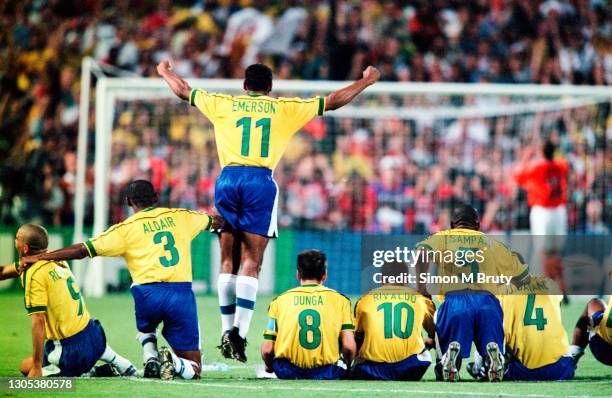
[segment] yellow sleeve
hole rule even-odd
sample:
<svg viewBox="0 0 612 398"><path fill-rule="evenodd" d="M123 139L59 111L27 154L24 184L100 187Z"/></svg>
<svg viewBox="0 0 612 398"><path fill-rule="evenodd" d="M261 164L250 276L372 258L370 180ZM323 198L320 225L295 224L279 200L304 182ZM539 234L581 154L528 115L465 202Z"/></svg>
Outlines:
<svg viewBox="0 0 612 398"><path fill-rule="evenodd" d="M352 310L352 305L350 300L342 295L343 300L341 318L342 316L342 323L341 330L355 330L355 323Z"/></svg>
<svg viewBox="0 0 612 398"><path fill-rule="evenodd" d="M431 250L436 250L438 251L443 250L444 242L445 239L444 236L440 235L433 234L426 239L416 244L416 249L422 249L420 248Z"/></svg>
<svg viewBox="0 0 612 398"><path fill-rule="evenodd" d="M268 311L268 322L263 336L265 340L269 340L276 341L277 331L278 309L276 300L273 300L270 304Z"/></svg>
<svg viewBox="0 0 612 398"><path fill-rule="evenodd" d="M186 226L190 229L189 230L191 238L193 238L199 234L203 230L210 230L213 220L211 216L204 212L185 210L184 214L185 213L187 220Z"/></svg>
<svg viewBox="0 0 612 398"><path fill-rule="evenodd" d="M47 282L44 272L35 272L27 283L24 289L25 296L25 305L26 309L29 314L44 312L46 312L47 304ZM36 271L40 271L39 267Z"/></svg>
<svg viewBox="0 0 612 398"><path fill-rule="evenodd" d="M106 231L97 237L84 242L88 252L89 257L102 256L114 257L123 255L125 251L125 240L120 228L122 224L118 224L111 227Z"/></svg>
<svg viewBox="0 0 612 398"><path fill-rule="evenodd" d="M217 113L218 103L222 96L213 93L209 93L204 90L198 89L192 89L189 100L190 105L196 107L214 124L217 119Z"/></svg>
<svg viewBox="0 0 612 398"><path fill-rule="evenodd" d="M325 107L325 96L318 96L307 99L295 98L280 98L279 102L281 105L284 118L292 135L296 132L311 120L317 116L323 115Z"/></svg>
<svg viewBox="0 0 612 398"><path fill-rule="evenodd" d="M505 245L499 243L500 248L497 259L498 259L498 270L500 275L506 275L510 276L515 277L519 280L526 276L529 272L527 264L524 263L521 256L515 252L511 252Z"/></svg>

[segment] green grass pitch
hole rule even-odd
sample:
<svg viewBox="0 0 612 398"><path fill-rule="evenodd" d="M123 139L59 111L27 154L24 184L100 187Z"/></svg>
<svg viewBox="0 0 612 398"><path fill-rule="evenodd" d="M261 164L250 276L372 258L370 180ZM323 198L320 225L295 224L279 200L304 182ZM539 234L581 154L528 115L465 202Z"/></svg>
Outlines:
<svg viewBox="0 0 612 398"><path fill-rule="evenodd" d="M250 334L250 343L248 347L249 362L244 365L222 359L217 349L220 325L216 296L197 297L205 363L224 362L231 366L230 371L213 371L204 373L202 379L197 381L176 380L168 382L124 378L104 379L79 379L76 384L76 392L64 396L109 397L185 397L196 396L219 397L327 397L389 397L393 396L432 397L548 397L571 396L612 396L612 367L607 367L595 361L588 349L581 362L574 380L567 382L522 383L506 382L493 384L474 382L462 368L462 382L451 384L435 382L431 367L422 382L331 381L327 382L268 380L256 379L253 366L261 363L258 352L262 339L261 334L266 324L266 313L269 297L259 299ZM31 354L31 342L30 321L23 307L23 298L18 292L0 293L0 377L17 376L20 361ZM126 294L113 294L100 299L88 298L87 303L91 314L102 322L110 345L117 351L141 367L142 356L140 347L135 338L136 332L131 295ZM577 316L583 308L586 299L575 299L570 306L562 308L566 329L571 332ZM8 394L3 396L58 396L57 393L34 393Z"/></svg>

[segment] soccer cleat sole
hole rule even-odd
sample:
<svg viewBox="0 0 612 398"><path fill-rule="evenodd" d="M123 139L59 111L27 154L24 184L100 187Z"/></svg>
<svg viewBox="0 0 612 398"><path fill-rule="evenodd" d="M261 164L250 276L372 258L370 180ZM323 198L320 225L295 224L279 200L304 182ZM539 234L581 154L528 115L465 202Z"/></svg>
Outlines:
<svg viewBox="0 0 612 398"><path fill-rule="evenodd" d="M221 340L221 344L216 348L220 349L222 356L227 359L234 359L235 357L232 344L228 335L228 333L223 333Z"/></svg>
<svg viewBox="0 0 612 398"><path fill-rule="evenodd" d="M443 377L444 381L455 382L459 380L459 371L457 365L457 360L460 354L461 348L459 342L451 342L445 355L443 361L442 365L442 369Z"/></svg>
<svg viewBox="0 0 612 398"><path fill-rule="evenodd" d="M174 365L171 354L168 348L162 347L159 353L160 357L160 379L165 380L170 380L174 379Z"/></svg>
<svg viewBox="0 0 612 398"><path fill-rule="evenodd" d="M146 378L156 378L156 379L160 378L160 365L159 361L156 357L155 359L151 359L146 362L144 366L143 373L143 377Z"/></svg>
<svg viewBox="0 0 612 398"><path fill-rule="evenodd" d="M488 344L486 348L489 361L489 368L487 374L488 380L491 382L501 382L503 379L503 358L499 349L499 347L496 343L492 342Z"/></svg>

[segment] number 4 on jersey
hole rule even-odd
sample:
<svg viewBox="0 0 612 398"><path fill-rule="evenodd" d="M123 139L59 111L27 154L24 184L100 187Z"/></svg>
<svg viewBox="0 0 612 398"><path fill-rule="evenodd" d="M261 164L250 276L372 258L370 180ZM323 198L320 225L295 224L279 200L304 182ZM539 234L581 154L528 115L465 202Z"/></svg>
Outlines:
<svg viewBox="0 0 612 398"><path fill-rule="evenodd" d="M535 308L535 317L532 316L534 312L535 298L535 294L528 295L527 303L524 316L524 325L527 326L535 325L538 330L544 330L547 320L544 316L543 309L541 308Z"/></svg>

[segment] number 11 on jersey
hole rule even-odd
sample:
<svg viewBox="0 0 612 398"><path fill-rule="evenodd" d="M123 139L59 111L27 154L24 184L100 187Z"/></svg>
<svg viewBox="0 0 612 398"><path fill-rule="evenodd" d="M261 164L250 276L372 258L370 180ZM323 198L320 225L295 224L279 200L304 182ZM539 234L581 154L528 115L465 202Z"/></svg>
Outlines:
<svg viewBox="0 0 612 398"><path fill-rule="evenodd" d="M250 150L251 117L243 117L236 122L236 127L242 127L242 136L241 155L246 157L249 156ZM257 128L262 127L261 153L260 156L264 158L269 156L270 131L271 127L271 118L262 118L256 121L255 126Z"/></svg>

